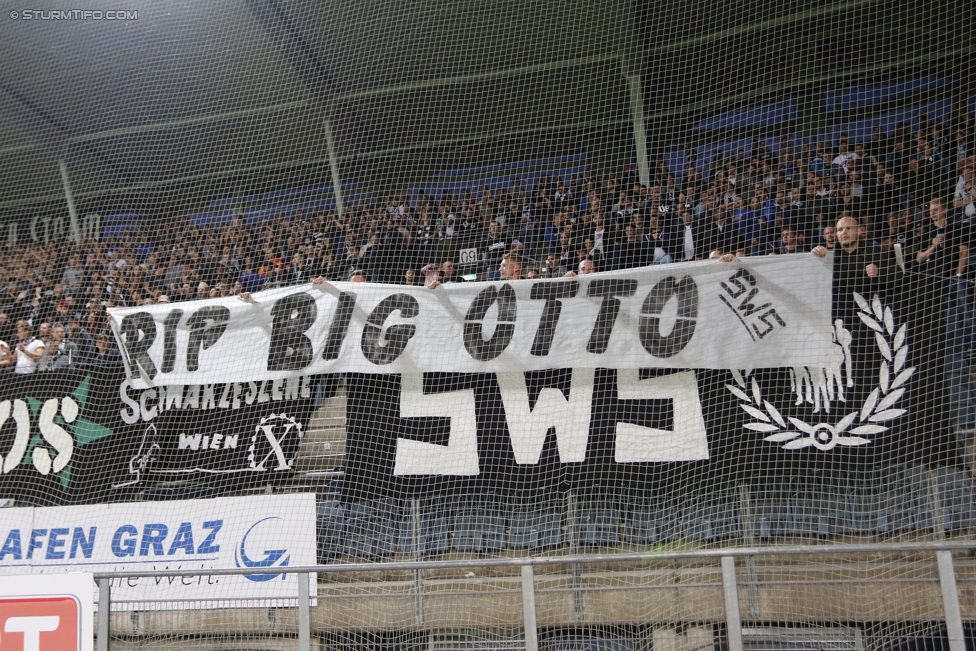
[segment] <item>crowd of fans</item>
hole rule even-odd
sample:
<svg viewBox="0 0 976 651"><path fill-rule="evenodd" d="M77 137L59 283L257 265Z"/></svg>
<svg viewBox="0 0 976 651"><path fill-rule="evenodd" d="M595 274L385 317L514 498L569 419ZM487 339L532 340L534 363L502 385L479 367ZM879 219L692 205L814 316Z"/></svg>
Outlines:
<svg viewBox="0 0 976 651"><path fill-rule="evenodd" d="M548 278L718 257L790 254L837 247L836 222L848 215L858 221L861 240L888 250L897 242L911 251L927 251L933 245L928 201L945 196L952 223L963 224L976 215L973 190L976 156L974 119L962 106L947 124L922 116L887 133L877 126L867 142L853 142L846 134L798 144L785 135L773 142L755 139L747 149L729 150L709 161L690 159L680 175L669 170L663 158L654 162L649 185L641 184L631 165L599 175L591 170L565 178L542 176L530 187L516 180L509 188L456 195L389 197L372 205L361 202L338 215L327 209L281 213L273 220L247 225L242 219L214 228L201 228L188 219L166 221L77 245L64 241L43 246L21 246L0 253L0 343L0 365L19 372L96 365L114 357L105 308L232 296L324 278L433 286L460 280L460 274L491 280L530 277ZM458 263L462 251L468 264Z"/></svg>

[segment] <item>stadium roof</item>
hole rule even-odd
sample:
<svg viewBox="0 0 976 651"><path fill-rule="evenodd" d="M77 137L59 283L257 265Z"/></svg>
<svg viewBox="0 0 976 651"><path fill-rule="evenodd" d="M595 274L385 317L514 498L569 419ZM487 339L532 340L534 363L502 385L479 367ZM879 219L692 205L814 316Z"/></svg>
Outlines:
<svg viewBox="0 0 976 651"><path fill-rule="evenodd" d="M536 135L547 147L563 133L614 128L630 133L631 107L627 76L642 72L648 122L690 105L701 115L760 98L770 90L838 76L824 67L819 48L854 53L850 69L922 64L942 50L971 54L964 26L971 25L972 7L960 0L925 3L934 29L917 24L915 13L922 3L886 3L881 0L807 1L729 3L713 0L668 5L618 0L528 0L524 2L465 0L306 2L259 0L205 2L132 0L122 9L139 14L127 20L11 18L23 3L0 2L0 209L63 196L58 160L65 160L75 194L82 199L138 191L154 192L172 202L191 203L245 183L252 192L283 187L278 176L305 169L311 183L328 182L328 129L330 125L338 161L343 167L385 169L387 182L407 170L426 175L438 167L431 152L447 147L461 166L464 152L504 138L519 138L519 154L551 153L525 150L525 139ZM107 11L120 8L106 0L92 0L85 9ZM499 162L482 153L478 163ZM871 41L868 32L885 35Z"/></svg>
<svg viewBox="0 0 976 651"><path fill-rule="evenodd" d="M463 141L514 129L530 129L534 126L627 119L626 87L615 102L580 102L579 88L607 86L601 76L620 73L612 2L585 2L573 7L572 30L559 18L565 4L541 1L521 3L361 1L345 3L281 3L267 0L204 3L174 0L163 2L130 2L125 8L139 13L135 20L14 20L5 15L16 6L6 3L0 29L0 171L0 205L63 192L57 161L65 159L75 193L81 196L122 188L164 186L176 180L202 179L325 162L327 156L325 119L330 119L340 161L447 141ZM107 11L116 4L94 1L88 9Z"/></svg>

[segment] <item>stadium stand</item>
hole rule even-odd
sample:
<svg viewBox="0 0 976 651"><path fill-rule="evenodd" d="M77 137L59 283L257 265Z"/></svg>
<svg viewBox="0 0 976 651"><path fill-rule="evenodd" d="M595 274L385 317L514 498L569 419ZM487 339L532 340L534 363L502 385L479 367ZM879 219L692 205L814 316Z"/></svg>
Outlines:
<svg viewBox="0 0 976 651"><path fill-rule="evenodd" d="M104 217L101 241L86 243L75 250L66 242L23 256L9 249L0 260L7 276L0 297L0 308L10 324L24 318L36 326L76 318L91 337L108 331L103 308L231 295L305 282L316 276L339 281L361 268L376 282L424 282L422 268L466 255L462 269L481 278L495 274L501 257L490 252L500 247L532 253L524 270L552 275L545 259L556 254L560 272L574 270L582 258L595 259L603 270L655 262L649 225L654 214L661 232L673 236L681 210L690 210L701 229L711 224L713 212L726 212L742 235L759 235L748 254L773 253L782 247L781 229L792 225L798 230L799 250L810 250L823 241L823 228L846 210L867 219L870 242L886 248L895 240L911 248L922 244L913 234L926 226L926 197L942 195L966 202L972 180L972 133L958 130L960 103L944 99L938 103L911 106L862 121L837 125L830 133L732 140L696 148L693 166L701 178L688 178L687 156L678 151L662 158L649 187L636 182L633 163L599 176L587 167L584 155L437 172L430 183L410 188L404 194L360 192L361 184L345 183L347 213L336 216L331 185L292 189L245 197L241 208L226 207L231 199L210 200L207 212L194 213L154 229L134 212ZM636 259L619 257L626 247L626 225L633 224L638 234ZM597 214L602 216L606 227L588 249ZM890 216L906 209L908 224L892 225ZM844 170L836 161L849 150L854 163ZM694 258L708 258L710 243L703 241ZM487 232L491 221L501 225L496 238ZM886 171L894 174L892 189L883 184ZM763 112L743 109L746 119ZM621 204L620 191L630 198L627 207ZM568 243L560 243L560 234L569 233ZM926 88L920 81L907 90ZM758 212L750 203L759 197Z"/></svg>
<svg viewBox="0 0 976 651"><path fill-rule="evenodd" d="M966 651L957 629L976 623L976 567L969 549L853 552L789 557L782 546L971 541L976 533L976 396L972 371L976 142L968 7L948 21L942 4L918 13L879 2L902 17L884 39L841 20L815 42L787 45L794 21L827 20L837 8L772 6L708 12L709 32L692 9L652 16L640 3L422 8L423 19L366 2L375 31L336 10L256 2L235 23L267 34L270 56L254 78L242 50L214 47L196 58L240 60L220 70L243 95L262 96L258 109L210 79L201 93L227 103L229 124L189 110L126 104L124 124L113 122L110 102L79 117L105 127L96 137L53 110L60 101L13 91L0 71L0 103L27 138L0 145L0 229L0 406L0 526L6 508L146 504L162 513L213 498L314 497L314 560L331 567L316 576L310 622L286 599L119 600L110 616L113 649L296 650L301 627L315 631L313 648L349 651L872 651L921 647ZM421 373L419 396L445 405L455 391L476 406L476 461L461 471L394 457L404 441L436 456L452 445L457 415L408 416L404 373L381 368L298 376L307 366L278 367L281 376L156 383L131 347L156 327L167 351L153 373L171 373L176 335L205 351L220 312L182 322L193 310L250 304L256 329L272 330L315 314L317 297L372 291L443 298L447 283L493 281L491 317L454 314L464 325L496 318L503 334L502 282L568 279L605 272L697 274L719 259L747 270L754 259L838 252L840 222L864 246L891 293L838 296L845 276L835 269L833 303L811 305L843 349L842 301L849 303L846 326L864 335L845 359L869 385L811 376L805 400L800 368L758 369L715 364L633 370L638 383L688 372L708 439L703 453L663 461L627 458L618 424L634 425L658 442L679 431L677 399L627 399L614 360L597 366L589 441L571 461L565 421L542 430L534 464L516 447L511 403L494 371ZM179 537L163 552L163 524L117 529L112 558L173 568L209 545ZM562 359L520 373L529 405L571 405L581 388ZM243 572L293 562L293 549L263 540L245 549L252 528L288 514L273 513L227 545L242 581L280 583ZM626 315L643 337L676 302L649 295L639 314ZM890 69L865 55L910 32L912 56ZM264 315L259 299L285 287L312 299ZM25 151L59 162L62 180L35 179ZM52 452L59 433L69 431L78 441L73 467ZM109 418L132 427L91 461ZM539 282L526 300L559 317L559 302ZM640 13L640 45L607 25ZM335 46L355 41L356 56L336 62L308 38ZM598 564L560 556L630 553L626 560ZM962 610L952 629L946 557ZM58 560L59 529L48 526L45 560ZM165 324L130 319L140 309L170 312ZM462 348L422 352L448 368ZM231 432L234 410L254 404L251 421ZM23 550L0 537L0 566ZM615 305L590 278L585 299ZM95 537L82 531L69 542L72 557ZM728 568L715 551L747 547ZM42 548L37 527L28 534L26 558ZM240 346L224 363L267 354ZM68 184L74 172L83 211L80 220ZM295 356L302 334L273 348ZM172 104L197 104L166 83ZM529 634L527 580L538 617ZM75 480L100 473L112 479L93 487ZM545 556L531 575L516 559ZM732 636L732 601L746 627ZM765 310L748 295L738 312ZM163 455L155 426L174 442ZM253 37L220 27L249 48ZM212 450L239 463L202 460ZM599 354L596 325L586 353ZM679 322L693 330L697 311ZM547 44L534 50L534 28Z"/></svg>
<svg viewBox="0 0 976 651"><path fill-rule="evenodd" d="M497 223L503 248L538 251L523 269L547 276L575 269L581 259L603 260L605 270L621 264L613 250L626 244L626 225L642 232L637 264L656 263L647 225L655 216L662 233L675 231L678 211L692 210L697 225L706 226L716 211L727 211L743 235L750 221L758 218L762 242L747 253L774 253L782 247L782 228L798 228L801 252L824 242L824 228L848 209L868 219L871 242L885 248L898 241L910 252L922 247L918 234L927 222L925 198L933 192L917 193L911 166L894 164L893 154L904 150L907 161L932 162L932 190L956 198L960 220L969 214L967 199L973 173L971 133L963 132L963 141L948 136L961 122L960 103L946 100L882 114L861 123L841 124L828 134L742 139L697 148L692 178L681 152L664 157L650 187L635 182L633 163L603 175L594 174L583 155L436 172L429 183L411 188L405 194L362 192L360 183L343 184L348 207L344 216L336 215L329 185L245 196L243 208L230 208L233 199L213 199L203 211L152 229L134 212L105 217L100 240L74 248L66 241L20 258L14 249L0 253L7 278L0 295L1 338L14 340L13 323L26 319L46 341L74 343L79 352L70 362L70 368L92 368L113 354L105 308L225 296L306 282L313 278L344 279L354 270L365 269L370 280L395 283L424 282L423 268L453 258L464 248L477 251L465 267L481 278L492 273L488 223ZM837 531L886 534L927 519L922 513L883 514L899 501L885 498L898 476L879 471L841 485L807 487L797 478L773 478L753 495L752 511L760 538L794 535L832 536ZM559 516L549 507L519 506L508 516L486 506L461 508L453 515L432 515L434 506L421 507L421 552L491 550L504 545L499 522L507 520L512 547L546 548L558 541ZM669 507L640 500L632 506L584 503L572 524L581 545L608 545L618 541L645 542L667 538ZM350 554L374 558L400 551L411 554L413 542L391 532L407 526L401 509L379 517L366 503L346 506L342 534ZM736 533L734 495L725 503L682 508L681 529L689 539L724 539ZM946 491L946 529L971 522L971 500L958 495L972 488L961 479L940 475L940 491ZM327 557L336 549L338 512L325 501L319 512ZM202 495L203 487L152 489L144 499L180 499ZM872 91L880 102L893 93L911 93L939 82L922 80ZM866 146L848 172L834 164L839 149L851 150ZM768 111L759 106L721 120L763 120ZM849 89L834 92L837 111L863 95ZM592 247L596 214L607 224L598 248ZM895 195L890 197L883 176L895 172ZM895 224L884 212L907 214L908 224ZM48 324L65 325L63 339L54 339ZM850 208L843 202L845 184L857 198ZM810 172L813 157L826 161L818 172ZM569 247L561 245L556 233L569 233ZM540 519L539 528L522 522L531 515ZM744 207L761 200L755 217ZM38 369L65 369L43 360ZM427 284L443 273L427 271ZM323 468L334 467L336 457L330 456ZM707 245L695 257L709 257Z"/></svg>

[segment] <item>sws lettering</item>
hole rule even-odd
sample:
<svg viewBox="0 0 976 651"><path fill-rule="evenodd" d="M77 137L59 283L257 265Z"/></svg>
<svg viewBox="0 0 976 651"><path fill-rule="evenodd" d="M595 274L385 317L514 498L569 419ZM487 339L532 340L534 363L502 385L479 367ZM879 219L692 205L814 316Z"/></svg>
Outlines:
<svg viewBox="0 0 976 651"><path fill-rule="evenodd" d="M548 432L553 428L561 463L577 463L585 461L595 397L595 369L573 369L568 397L559 388L542 388L533 407L530 403L526 377L523 373L496 374L513 452L518 464L533 465L538 463ZM672 402L673 428L666 430L624 422L616 422L616 462L621 463L687 461L708 458L707 440L695 372L687 371L640 379L637 369L617 370L617 392L620 400L660 400ZM424 393L422 375L405 374L401 376L400 418L450 418L447 446L404 438L397 438L393 472L395 476L428 475L477 476L480 471L476 406L474 392L471 388L444 393Z"/></svg>
<svg viewBox="0 0 976 651"><path fill-rule="evenodd" d="M719 299L735 314L753 341L761 340L775 331L786 326L785 321L777 312L771 301L759 298L760 291L756 277L746 269L741 269L720 285L726 295L719 295Z"/></svg>

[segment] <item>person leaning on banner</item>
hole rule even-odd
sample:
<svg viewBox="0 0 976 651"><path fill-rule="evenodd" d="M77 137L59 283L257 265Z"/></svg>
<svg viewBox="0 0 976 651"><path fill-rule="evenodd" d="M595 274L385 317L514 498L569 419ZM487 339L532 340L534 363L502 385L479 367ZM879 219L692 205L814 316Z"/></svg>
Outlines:
<svg viewBox="0 0 976 651"><path fill-rule="evenodd" d="M858 404L867 399L873 383L866 378L876 378L880 366L883 360L881 351L876 341L876 332L859 318L859 306L855 294L870 302L877 295L884 305L896 305L895 287L885 283L887 266L882 263L883 257L879 247L864 241L860 222L851 216L845 215L836 221L837 245L828 259L832 268L831 323L840 328L837 333L838 341L849 336L848 349L851 353L848 380L853 379L854 385L848 383L844 393L848 404ZM816 246L811 253L819 258L826 258L829 250L823 246Z"/></svg>
<svg viewBox="0 0 976 651"><path fill-rule="evenodd" d="M668 250L668 230L661 227L659 214L651 213L648 224L643 237L646 250L648 254L648 262L652 265L668 264L674 261ZM601 270L599 265L597 265L597 270Z"/></svg>
<svg viewBox="0 0 976 651"><path fill-rule="evenodd" d="M803 247L799 244L797 228L791 224L785 224L781 232L780 241L768 253L768 255L786 255L803 252Z"/></svg>
<svg viewBox="0 0 976 651"><path fill-rule="evenodd" d="M446 260L440 267L432 264L425 265L421 270L425 277L425 286L430 289L435 289L441 285L447 283L459 282L459 278L457 277L454 262L451 260Z"/></svg>
<svg viewBox="0 0 976 651"><path fill-rule="evenodd" d="M351 272L350 278L350 282L367 282L366 272L360 269L356 269ZM247 291L243 291L236 295L239 299L246 302L250 302L252 299L252 293ZM310 279L311 285L321 285L326 283L327 279L323 276L317 276Z"/></svg>
<svg viewBox="0 0 976 651"><path fill-rule="evenodd" d="M836 251L838 256L835 260L835 271L839 266L847 270L855 270L863 268L865 276L871 278L878 278L880 274L879 260L881 251L875 251L875 247L860 243L860 225L857 219L850 216L843 216L837 221L835 230L839 247ZM820 244L811 251L815 256L823 258L828 254L828 248ZM858 266L861 262L865 263L862 267Z"/></svg>
<svg viewBox="0 0 976 651"><path fill-rule="evenodd" d="M364 270L358 269L354 269L350 275L349 282L368 282L367 274ZM311 279L311 284L316 285L326 284L327 280L324 276L318 276Z"/></svg>
<svg viewBox="0 0 976 651"><path fill-rule="evenodd" d="M594 241L589 237L584 239L582 247L578 249L577 254L578 262L587 259L593 263L594 271L602 271L604 259L601 251L595 247Z"/></svg>
<svg viewBox="0 0 976 651"><path fill-rule="evenodd" d="M858 320L856 316L858 306L853 296L855 292L863 296L872 296L880 288L884 266L882 262L883 256L879 247L861 241L861 228L858 220L850 216L842 216L836 223L836 228L838 247L833 250L833 291L834 301L831 320L842 319L849 329ZM813 249L812 254L823 259L829 250L821 244Z"/></svg>
<svg viewBox="0 0 976 651"><path fill-rule="evenodd" d="M494 220L489 223L488 231L482 244L482 257L486 272L486 281L498 280L500 275L500 268L504 256L515 248L519 250L523 247L520 241L506 236L502 231L501 224Z"/></svg>
<svg viewBox="0 0 976 651"><path fill-rule="evenodd" d="M818 245L830 251L838 248L837 239L836 226L831 224L824 227L821 236L820 241Z"/></svg>
<svg viewBox="0 0 976 651"><path fill-rule="evenodd" d="M732 221L726 218L726 212L724 206L719 206L714 209L712 222L703 227L703 236L706 250L710 251L710 258L717 258L727 262L731 261L736 257L745 256L747 245L738 228Z"/></svg>
<svg viewBox="0 0 976 651"><path fill-rule="evenodd" d="M579 262L578 271L571 271L566 273L564 277L574 277L596 273L593 261L588 258L585 258Z"/></svg>

